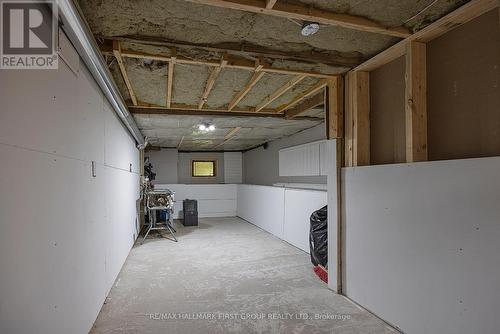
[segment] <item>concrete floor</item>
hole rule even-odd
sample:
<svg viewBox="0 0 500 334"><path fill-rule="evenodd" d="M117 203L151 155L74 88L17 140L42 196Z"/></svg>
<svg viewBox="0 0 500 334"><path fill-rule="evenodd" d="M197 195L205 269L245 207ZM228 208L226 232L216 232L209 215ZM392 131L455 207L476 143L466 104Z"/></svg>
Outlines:
<svg viewBox="0 0 500 334"><path fill-rule="evenodd" d="M263 333L368 333L372 334L397 332L382 321L343 297L332 292L313 273L309 255L264 231L238 218L201 218L199 227L184 228L177 223L179 243L175 243L154 235L142 245L137 244L132 250L94 325L92 333ZM316 316L331 318L317 320Z"/></svg>

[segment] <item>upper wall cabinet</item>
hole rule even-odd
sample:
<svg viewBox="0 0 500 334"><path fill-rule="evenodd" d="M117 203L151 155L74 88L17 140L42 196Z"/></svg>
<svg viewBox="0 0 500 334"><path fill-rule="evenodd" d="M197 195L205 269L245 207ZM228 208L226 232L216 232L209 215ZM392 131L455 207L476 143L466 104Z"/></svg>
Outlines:
<svg viewBox="0 0 500 334"><path fill-rule="evenodd" d="M325 161L326 154L325 145L325 141L320 141L279 150L279 176L311 176L326 175Z"/></svg>

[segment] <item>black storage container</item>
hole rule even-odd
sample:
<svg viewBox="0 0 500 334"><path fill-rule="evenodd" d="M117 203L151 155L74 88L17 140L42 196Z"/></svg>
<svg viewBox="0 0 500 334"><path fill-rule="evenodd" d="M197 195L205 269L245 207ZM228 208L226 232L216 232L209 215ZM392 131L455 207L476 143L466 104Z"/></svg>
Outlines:
<svg viewBox="0 0 500 334"><path fill-rule="evenodd" d="M185 199L183 202L183 217L184 215L183 224L185 226L198 226L198 219L197 202L198 201L194 200Z"/></svg>

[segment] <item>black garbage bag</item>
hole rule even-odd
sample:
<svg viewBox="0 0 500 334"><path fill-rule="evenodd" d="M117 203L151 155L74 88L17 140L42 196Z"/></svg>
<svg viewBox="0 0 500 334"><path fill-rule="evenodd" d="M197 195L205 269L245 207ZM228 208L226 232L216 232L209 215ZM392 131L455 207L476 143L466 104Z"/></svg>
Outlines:
<svg viewBox="0 0 500 334"><path fill-rule="evenodd" d="M312 213L310 217L310 249L311 261L315 266L319 264L326 268L327 268L328 249L327 222L327 206L324 207Z"/></svg>

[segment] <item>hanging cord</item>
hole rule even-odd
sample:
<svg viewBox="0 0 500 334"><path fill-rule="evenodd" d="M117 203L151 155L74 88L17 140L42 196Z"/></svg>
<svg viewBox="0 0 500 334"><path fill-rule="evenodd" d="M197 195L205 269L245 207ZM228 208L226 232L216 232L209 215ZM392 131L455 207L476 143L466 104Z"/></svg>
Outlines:
<svg viewBox="0 0 500 334"><path fill-rule="evenodd" d="M411 21L422 14L423 13L430 8L440 0L434 0L433 2L428 5L416 14L411 17L403 22L402 24L406 24L407 22Z"/></svg>

